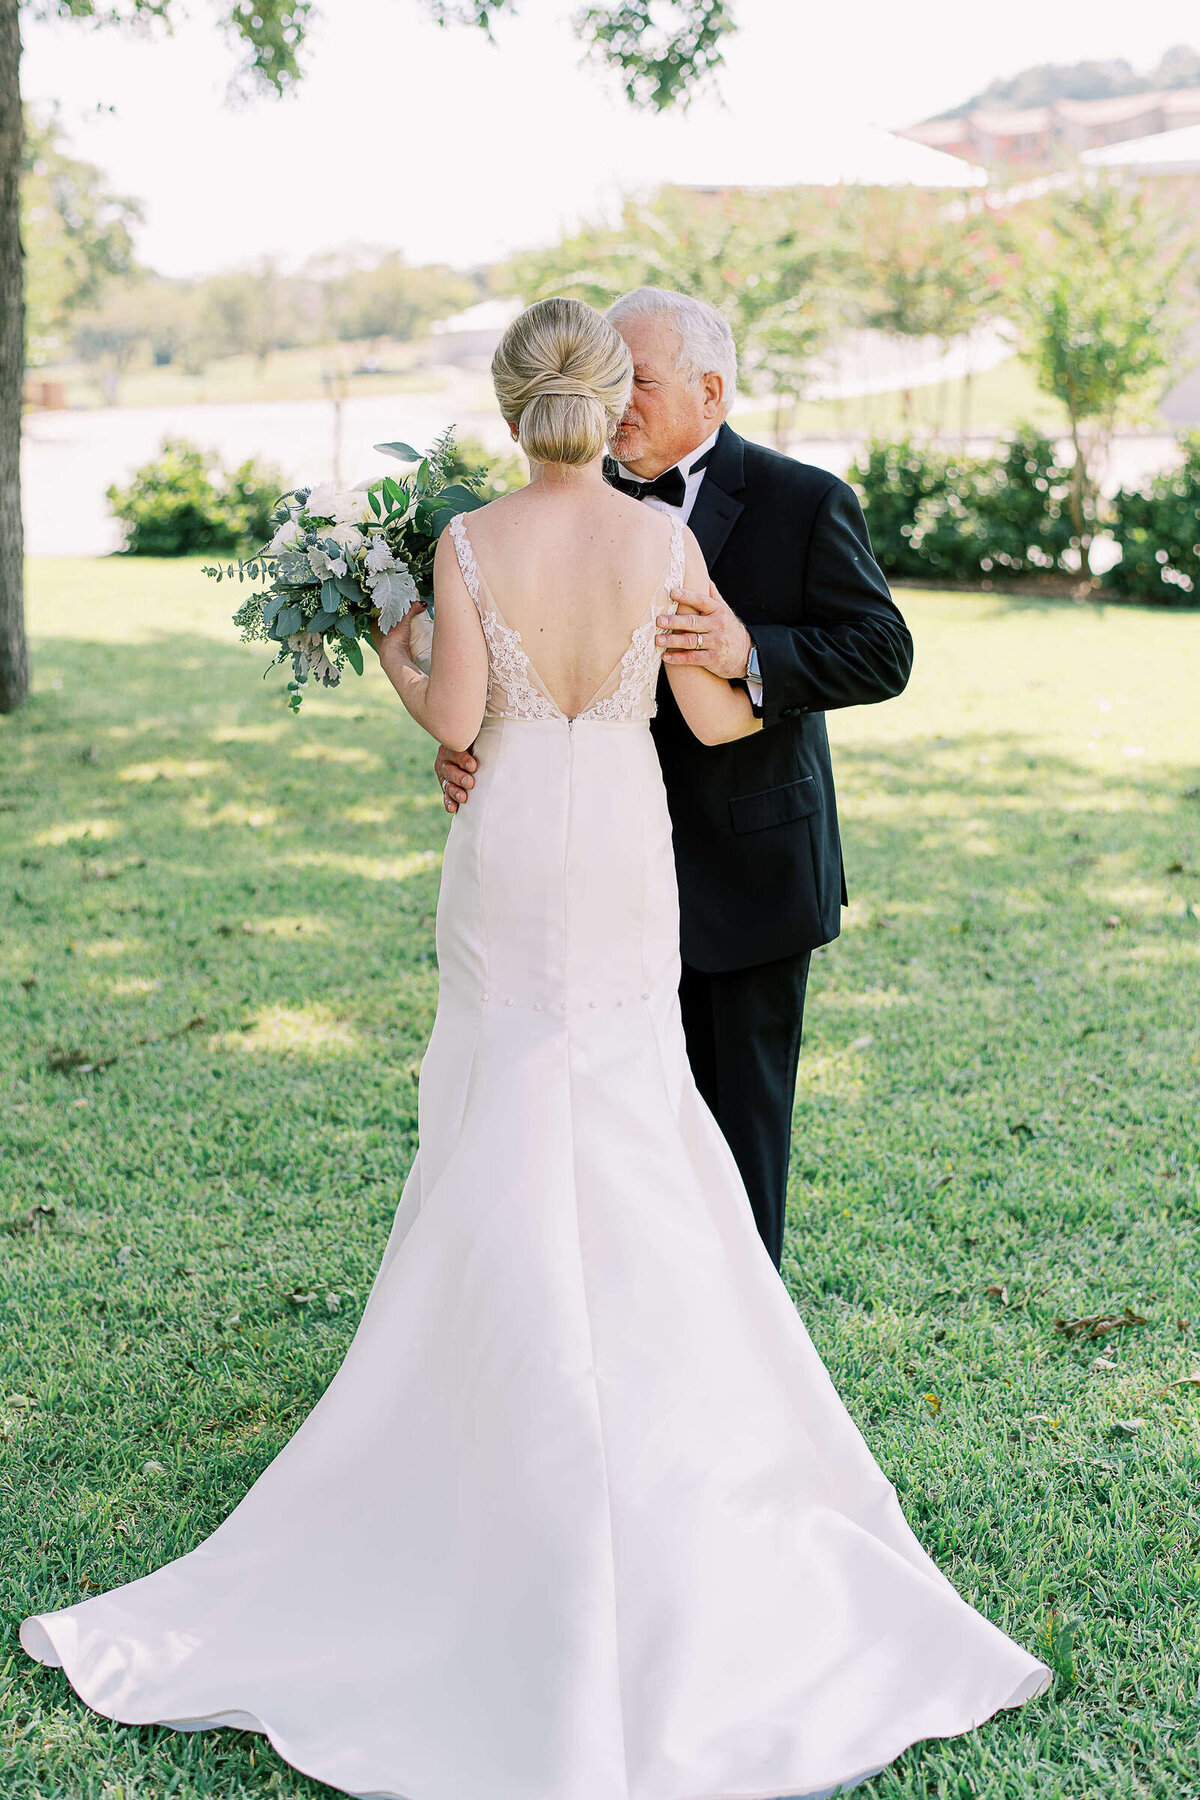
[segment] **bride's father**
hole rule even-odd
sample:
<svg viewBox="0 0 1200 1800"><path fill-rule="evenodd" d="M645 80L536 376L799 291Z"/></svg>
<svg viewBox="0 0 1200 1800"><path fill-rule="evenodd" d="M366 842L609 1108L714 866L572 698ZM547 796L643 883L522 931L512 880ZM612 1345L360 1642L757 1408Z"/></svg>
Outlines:
<svg viewBox="0 0 1200 1800"><path fill-rule="evenodd" d="M663 511L682 514L700 542L713 582L707 595L684 594L676 614L660 621L664 660L696 661L728 679L745 682L765 729L729 744L704 747L687 729L662 676L653 728L672 820L681 912L681 1007L689 1058L697 1083L738 1161L760 1234L777 1267L781 1263L792 1109L811 950L837 936L846 893L824 712L887 699L904 689L912 663L912 639L873 557L861 509L851 487L833 475L742 439L725 422L736 393L736 353L729 327L715 309L679 293L644 287L618 300L607 315L631 348L635 371L632 398L615 442L608 478ZM436 766L450 812L468 799L475 759L439 750Z"/></svg>

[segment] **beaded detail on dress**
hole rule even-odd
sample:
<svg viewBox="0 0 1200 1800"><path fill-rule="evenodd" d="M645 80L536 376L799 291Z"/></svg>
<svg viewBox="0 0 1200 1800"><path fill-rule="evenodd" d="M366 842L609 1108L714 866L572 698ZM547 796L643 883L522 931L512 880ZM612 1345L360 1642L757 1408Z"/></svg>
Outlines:
<svg viewBox="0 0 1200 1800"><path fill-rule="evenodd" d="M543 685L524 648L521 633L503 619L489 593L485 602L483 583L465 525L465 515L458 514L448 523L464 582L479 613L487 645L489 665L486 715L519 719L569 719ZM623 656L586 707L569 721L588 719L610 722L646 721L656 714L655 689L662 652L655 642L661 593L668 595L660 610L675 610L668 592L682 584L685 561L682 519L674 519L666 575L652 597L649 616L635 628Z"/></svg>

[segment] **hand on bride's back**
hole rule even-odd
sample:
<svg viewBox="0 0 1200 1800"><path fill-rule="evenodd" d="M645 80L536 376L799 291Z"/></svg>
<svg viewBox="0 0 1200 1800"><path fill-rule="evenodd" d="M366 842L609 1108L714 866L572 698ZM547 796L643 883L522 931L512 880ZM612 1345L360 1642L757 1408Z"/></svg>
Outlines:
<svg viewBox="0 0 1200 1800"><path fill-rule="evenodd" d="M447 811L453 815L468 798L468 791L473 785L473 771L478 767L471 751L454 751L439 745L434 767L443 791L444 804Z"/></svg>

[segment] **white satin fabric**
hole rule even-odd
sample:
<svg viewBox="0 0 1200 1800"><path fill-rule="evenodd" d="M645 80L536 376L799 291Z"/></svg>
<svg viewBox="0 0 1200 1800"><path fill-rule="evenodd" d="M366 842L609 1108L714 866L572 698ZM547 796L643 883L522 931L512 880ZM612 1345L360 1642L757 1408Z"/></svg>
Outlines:
<svg viewBox="0 0 1200 1800"><path fill-rule="evenodd" d="M218 1528L193 1550L141 1579L21 1624L25 1651L64 1672L90 1708L120 1722L260 1730L293 1766L354 1796L410 1800L763 1800L853 1785L920 1738L958 1734L1044 1690L1050 1670L968 1605L923 1551L835 1389L759 1237L733 1157L690 1076L680 1019L677 891L664 786L646 721L487 718L478 741L478 785L450 828L437 921L441 996L418 1091L420 1143L362 1319L341 1367L300 1428Z"/></svg>

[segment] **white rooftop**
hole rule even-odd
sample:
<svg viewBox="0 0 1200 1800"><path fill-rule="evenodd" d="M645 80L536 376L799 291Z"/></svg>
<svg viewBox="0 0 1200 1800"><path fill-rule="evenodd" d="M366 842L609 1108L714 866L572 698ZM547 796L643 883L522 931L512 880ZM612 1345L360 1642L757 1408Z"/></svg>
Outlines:
<svg viewBox="0 0 1200 1800"><path fill-rule="evenodd" d="M870 124L838 121L743 132L730 120L724 130L709 127L689 145L684 168L663 169L663 179L694 187L907 186L936 189L959 189L987 185L987 171L962 159Z"/></svg>
<svg viewBox="0 0 1200 1800"><path fill-rule="evenodd" d="M1080 160L1084 166L1126 169L1147 174L1200 173L1200 123L1173 130L1100 147L1083 153Z"/></svg>

